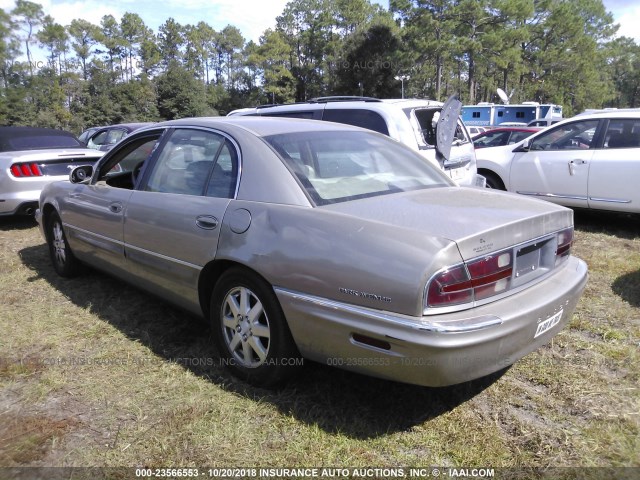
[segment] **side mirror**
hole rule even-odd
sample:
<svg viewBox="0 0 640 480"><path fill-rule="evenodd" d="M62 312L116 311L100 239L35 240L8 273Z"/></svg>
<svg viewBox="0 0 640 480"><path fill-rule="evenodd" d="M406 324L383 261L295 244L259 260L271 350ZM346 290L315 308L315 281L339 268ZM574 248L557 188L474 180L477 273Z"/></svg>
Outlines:
<svg viewBox="0 0 640 480"><path fill-rule="evenodd" d="M521 143L513 150L512 151L513 153L522 152L528 152L530 148L530 144L528 139L526 140L525 140Z"/></svg>
<svg viewBox="0 0 640 480"><path fill-rule="evenodd" d="M69 176L69 181L74 184L88 183L93 174L93 165L83 165L74 168L71 172Z"/></svg>

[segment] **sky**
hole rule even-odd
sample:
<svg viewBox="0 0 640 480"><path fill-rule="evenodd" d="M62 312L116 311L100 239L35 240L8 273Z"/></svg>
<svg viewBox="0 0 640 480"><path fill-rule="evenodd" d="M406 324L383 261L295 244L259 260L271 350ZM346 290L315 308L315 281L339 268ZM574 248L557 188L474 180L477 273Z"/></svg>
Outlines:
<svg viewBox="0 0 640 480"><path fill-rule="evenodd" d="M257 42L264 31L275 26L275 20L282 12L288 0L122 0L107 2L103 0L31 0L42 5L45 13L52 15L57 23L68 25L73 19L82 18L99 25L102 16L110 14L119 20L124 12L137 13L149 27L157 33L158 27L171 17L181 24L196 24L202 20L218 31L230 24L239 28L245 38ZM633 38L640 44L640 3L629 0L604 0L605 9L613 14L615 22L621 24L618 34ZM0 0L0 7L8 12L15 6L14 0ZM388 0L375 0L387 8Z"/></svg>

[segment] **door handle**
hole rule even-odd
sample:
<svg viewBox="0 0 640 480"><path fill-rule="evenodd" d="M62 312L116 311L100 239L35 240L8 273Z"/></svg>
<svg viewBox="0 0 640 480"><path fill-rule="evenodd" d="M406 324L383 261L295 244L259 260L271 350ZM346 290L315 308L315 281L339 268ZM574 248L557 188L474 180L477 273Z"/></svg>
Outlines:
<svg viewBox="0 0 640 480"><path fill-rule="evenodd" d="M200 228L208 230L212 230L216 228L219 222L217 218L213 216L207 215L201 215L196 218L195 224Z"/></svg>
<svg viewBox="0 0 640 480"><path fill-rule="evenodd" d="M109 205L109 210L113 213L119 213L122 211L123 207L122 203L118 202L114 202Z"/></svg>

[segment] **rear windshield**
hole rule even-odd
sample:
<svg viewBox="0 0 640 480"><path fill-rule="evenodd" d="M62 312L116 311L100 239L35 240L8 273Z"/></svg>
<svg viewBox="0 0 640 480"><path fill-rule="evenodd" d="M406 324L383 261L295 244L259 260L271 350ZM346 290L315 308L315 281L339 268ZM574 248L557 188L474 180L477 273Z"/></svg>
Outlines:
<svg viewBox="0 0 640 480"><path fill-rule="evenodd" d="M266 141L275 149L289 168L296 176L308 195L316 205L323 205L393 193L452 185L449 179L416 152L394 141L373 133L360 132L323 131L321 132L299 132L265 137Z"/></svg>
<svg viewBox="0 0 640 480"><path fill-rule="evenodd" d="M57 135L35 135L33 136L18 136L11 138L4 138L0 145L0 151L14 151L55 148L80 148L84 146L73 136Z"/></svg>

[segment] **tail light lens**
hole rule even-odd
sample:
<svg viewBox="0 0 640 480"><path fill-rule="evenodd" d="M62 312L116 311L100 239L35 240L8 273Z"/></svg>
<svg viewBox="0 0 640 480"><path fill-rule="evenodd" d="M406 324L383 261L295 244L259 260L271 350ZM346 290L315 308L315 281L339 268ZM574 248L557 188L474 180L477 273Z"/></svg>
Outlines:
<svg viewBox="0 0 640 480"><path fill-rule="evenodd" d="M555 263L553 257L553 235L524 247L518 246L478 258L442 271L435 275L428 284L425 301L427 308L444 307L467 304L486 299L522 285L551 271L569 258L574 237L573 227L555 233ZM545 246L549 245L550 252ZM533 271L537 273L526 273Z"/></svg>
<svg viewBox="0 0 640 480"><path fill-rule="evenodd" d="M465 265L463 264L444 271L436 275L430 282L427 294L427 306L434 307L463 304L473 302L473 287Z"/></svg>
<svg viewBox="0 0 640 480"><path fill-rule="evenodd" d="M556 266L568 259L571 251L571 247L573 243L574 236L574 232L573 228L569 228L562 231L557 234L556 264Z"/></svg>
<svg viewBox="0 0 640 480"><path fill-rule="evenodd" d="M10 168L12 175L17 178L32 177L37 177L44 176L40 168L37 163L30 162L32 163L19 163L13 164Z"/></svg>
<svg viewBox="0 0 640 480"><path fill-rule="evenodd" d="M427 293L427 307L439 307L463 304L486 298L509 289L513 272L513 255L511 249L492 254L462 265L457 266L439 273L431 280Z"/></svg>

